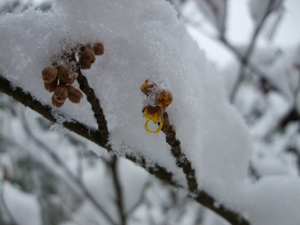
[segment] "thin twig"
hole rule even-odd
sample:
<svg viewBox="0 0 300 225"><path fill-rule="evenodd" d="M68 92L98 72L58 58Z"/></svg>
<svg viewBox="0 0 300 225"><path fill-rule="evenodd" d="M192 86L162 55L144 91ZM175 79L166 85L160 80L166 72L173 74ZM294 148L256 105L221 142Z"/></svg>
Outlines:
<svg viewBox="0 0 300 225"><path fill-rule="evenodd" d="M195 193L197 193L198 186L197 181L195 175L195 171L192 166L190 161L187 158L183 152L182 153L180 142L176 137L176 132L173 125L170 124L167 112L164 112L163 116L164 118L164 124L162 130L166 135L166 142L171 146L171 150L174 157L175 157L177 166L181 168L186 176L186 178L190 192Z"/></svg>
<svg viewBox="0 0 300 225"><path fill-rule="evenodd" d="M107 122L104 115L102 107L101 107L99 98L96 95L94 91L90 86L87 79L82 73L79 64L77 67L77 71L78 75L77 80L80 86L80 89L84 92L87 97L88 102L91 104L92 110L94 112L94 116L97 122L98 126L98 130L103 138L106 146L108 144L109 134L107 126ZM106 149L110 150L110 147Z"/></svg>

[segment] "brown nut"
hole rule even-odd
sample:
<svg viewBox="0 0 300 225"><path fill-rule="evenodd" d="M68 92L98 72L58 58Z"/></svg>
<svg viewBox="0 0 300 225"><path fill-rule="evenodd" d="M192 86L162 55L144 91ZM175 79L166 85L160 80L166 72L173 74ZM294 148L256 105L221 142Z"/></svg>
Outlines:
<svg viewBox="0 0 300 225"><path fill-rule="evenodd" d="M68 90L68 98L71 102L76 104L79 103L80 103L81 99L83 96L83 95L80 90L77 89L70 85L67 86Z"/></svg>
<svg viewBox="0 0 300 225"><path fill-rule="evenodd" d="M44 82L44 88L49 92L54 92L57 86L57 83L58 79L57 78L52 82L50 83Z"/></svg>
<svg viewBox="0 0 300 225"><path fill-rule="evenodd" d="M63 102L59 102L55 100L54 95L52 95L51 101L53 106L57 107L55 108L59 108L65 103Z"/></svg>
<svg viewBox="0 0 300 225"><path fill-rule="evenodd" d="M58 67L58 78L62 81L68 84L72 84L75 80L76 79L76 75L71 69L64 67Z"/></svg>
<svg viewBox="0 0 300 225"><path fill-rule="evenodd" d="M57 86L54 92L53 96L54 100L60 103L64 103L68 96L68 88L64 85L61 84Z"/></svg>
<svg viewBox="0 0 300 225"><path fill-rule="evenodd" d="M93 63L94 63L96 59L95 55L91 49L87 47L84 47L81 52L80 55L79 62L81 66L82 69L89 69Z"/></svg>
<svg viewBox="0 0 300 225"><path fill-rule="evenodd" d="M104 53L104 47L103 43L99 42L98 42L94 44L93 49L95 55L103 55Z"/></svg>
<svg viewBox="0 0 300 225"><path fill-rule="evenodd" d="M57 78L58 70L56 67L50 66L51 67L47 67L43 69L42 74L42 78L46 83L50 83L54 81Z"/></svg>

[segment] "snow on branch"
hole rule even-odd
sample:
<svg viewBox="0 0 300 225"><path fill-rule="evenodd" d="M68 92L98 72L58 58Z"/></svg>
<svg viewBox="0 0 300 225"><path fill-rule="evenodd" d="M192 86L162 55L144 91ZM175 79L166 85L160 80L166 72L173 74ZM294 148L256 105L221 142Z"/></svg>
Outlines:
<svg viewBox="0 0 300 225"><path fill-rule="evenodd" d="M174 156L178 162L178 166L182 167L187 176L187 179L189 183L190 195L194 199L201 204L209 208L217 213L233 224L241 225L245 225L249 224L246 220L236 213L225 207L221 204L215 204L216 200L206 192L197 190L197 184L194 175L194 171L190 164L189 160L180 152L172 149ZM21 88L13 86L7 79L0 75L0 91L12 97L17 101L37 112L52 122L58 122L56 117L50 107L41 103L33 98L33 96L29 93L24 92ZM112 150L106 144L105 140L102 140L99 131L93 130L77 121L66 121L61 124L66 128L110 151ZM132 155L126 155L126 158L138 164L150 173L163 181L176 187L181 187L181 185L173 181L173 174L167 171L162 167L156 164L151 166L147 164L146 160L142 157L137 158ZM167 135L166 139L169 144L174 147L171 140L175 138L174 128L169 123L167 113L164 113L164 118L165 124L162 131ZM86 193L93 202L95 200L86 192ZM59 117L63 117L62 113ZM169 135L174 136L168 138Z"/></svg>
<svg viewBox="0 0 300 225"><path fill-rule="evenodd" d="M254 184L247 178L252 147L247 128L240 116L227 100L222 80L204 54L188 34L185 28L168 2L159 0L120 0L62 1L54 0L53 9L45 13L31 9L19 14L10 14L0 17L0 44L1 48L0 63L1 78L0 91L12 96L16 100L38 112L52 122L56 122L117 155L125 157L143 167L150 173L172 185L179 187L198 202L208 207L234 224L275 224L270 218L280 222L281 217L278 211L276 215L268 216L274 207L271 203L275 196L283 196L282 201L286 193L295 193L299 184L295 180L292 188L284 183L276 184L277 180L269 180ZM43 69L50 66L56 67L58 71L60 66L69 69L66 73L61 74L55 88L62 87L54 95L54 105L51 99L53 95L44 89L44 80L40 77ZM61 62L59 55L77 46L86 47L87 43L95 43L101 40L106 52L95 60L91 51L81 47L71 58L71 62L65 61L63 65L53 65L54 60ZM140 91L140 85L146 80L154 81L162 92L158 92L155 101L144 112L145 118L152 120L154 124L146 122L141 111L148 102ZM264 206L266 216L257 215L257 202ZM265 192L275 184L283 188L271 194ZM284 208L288 208L290 202L295 202L298 198L288 199ZM150 116L153 108L155 117ZM69 92L73 94L68 102ZM86 55L86 60L82 60L82 55ZM265 201L261 203L262 195ZM242 216L247 214L247 220ZM120 214L124 214L120 208Z"/></svg>

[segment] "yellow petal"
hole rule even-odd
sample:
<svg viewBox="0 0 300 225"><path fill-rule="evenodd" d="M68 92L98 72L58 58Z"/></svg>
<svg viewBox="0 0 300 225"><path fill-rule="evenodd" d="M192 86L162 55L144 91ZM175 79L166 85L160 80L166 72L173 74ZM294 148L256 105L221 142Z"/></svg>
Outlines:
<svg viewBox="0 0 300 225"><path fill-rule="evenodd" d="M150 119L146 121L144 126L147 132L153 133L157 133L162 129L163 125L163 124L161 121L159 127L154 131L150 130L148 126L148 124L150 120Z"/></svg>

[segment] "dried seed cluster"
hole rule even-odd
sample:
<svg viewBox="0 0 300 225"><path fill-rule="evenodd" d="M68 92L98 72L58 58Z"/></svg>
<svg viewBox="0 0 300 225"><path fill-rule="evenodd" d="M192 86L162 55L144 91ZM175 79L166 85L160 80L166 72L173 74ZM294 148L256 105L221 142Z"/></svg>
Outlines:
<svg viewBox="0 0 300 225"><path fill-rule="evenodd" d="M164 114L166 108L172 103L173 99L171 92L167 90L163 89L159 89L155 83L151 82L147 79L143 84L140 89L147 97L149 101L147 101L153 104L147 104L142 110L143 115L147 120L145 124L145 128L148 132L153 133L157 133L162 129L163 125L163 112ZM150 120L153 121L154 124L158 124L160 126L156 129L158 130L153 131L149 129L148 124Z"/></svg>
<svg viewBox="0 0 300 225"><path fill-rule="evenodd" d="M81 99L83 95L81 91L72 86L72 85L76 79L76 73L72 70L75 70L64 66L57 66L58 63L54 62L52 66L47 67L43 69L42 74L42 78L44 81L44 88L49 92L53 93L51 100L52 101L52 105L58 108L63 105L67 98L73 103L80 103ZM68 54L64 53L64 59L68 59L69 61L73 61L77 63L75 55L79 51L78 55L79 59L78 62L80 69L90 69L92 65L96 59L95 55L100 55L104 54L104 46L101 42L96 42L92 47L89 45L84 46L76 47Z"/></svg>

